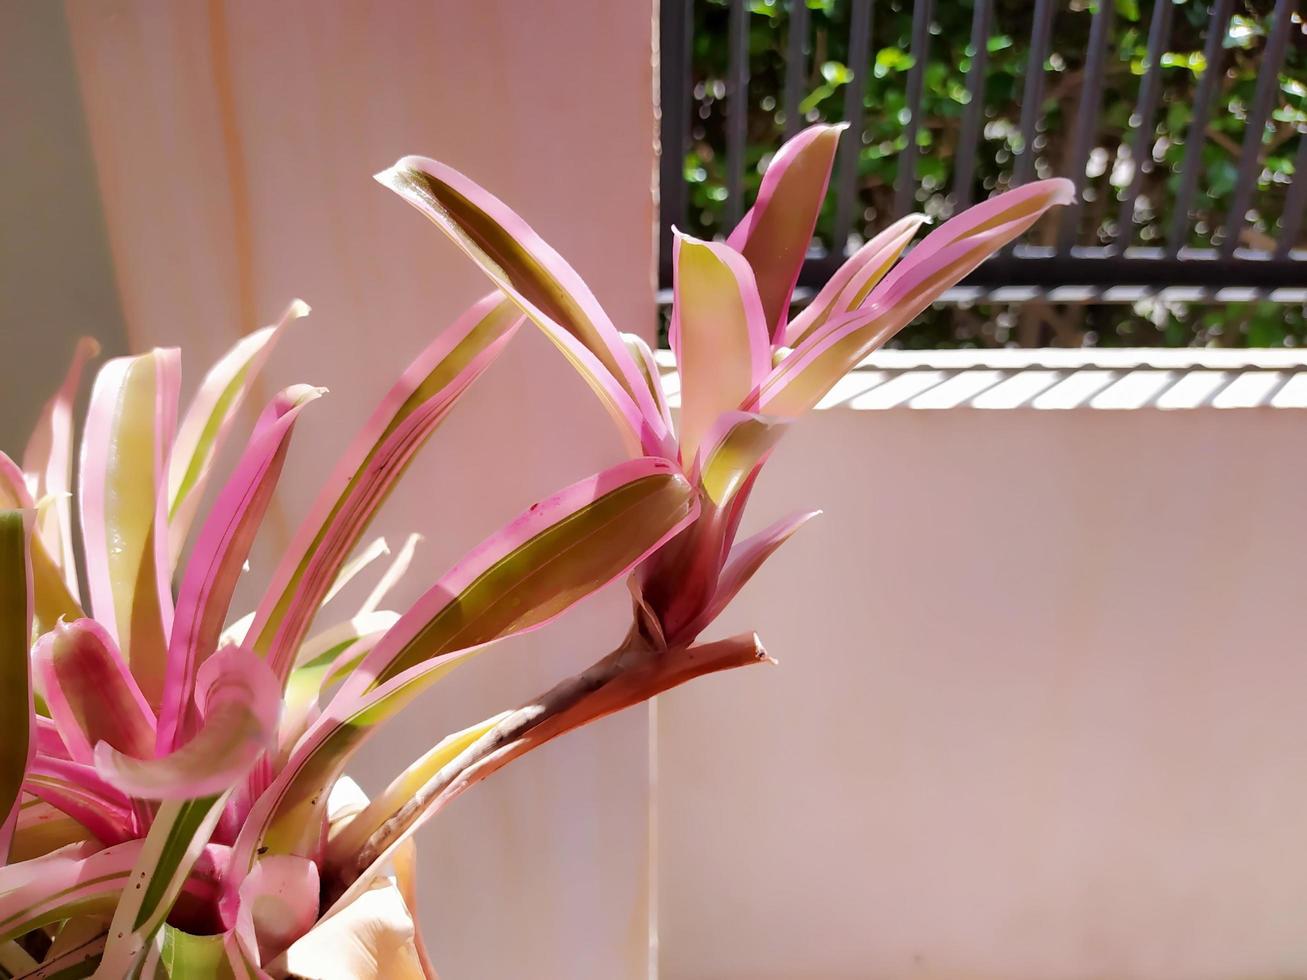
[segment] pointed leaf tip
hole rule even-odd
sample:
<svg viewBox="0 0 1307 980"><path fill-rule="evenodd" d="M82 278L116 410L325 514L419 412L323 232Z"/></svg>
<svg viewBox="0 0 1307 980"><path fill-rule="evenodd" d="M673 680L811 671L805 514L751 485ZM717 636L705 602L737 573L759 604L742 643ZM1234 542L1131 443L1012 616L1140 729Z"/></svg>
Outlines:
<svg viewBox="0 0 1307 980"><path fill-rule="evenodd" d="M619 332L581 277L525 220L494 195L453 168L431 159L410 155L382 174L382 182L435 224L555 343L583 376L616 421L632 453L671 454L669 434L636 365L621 340Z"/></svg>

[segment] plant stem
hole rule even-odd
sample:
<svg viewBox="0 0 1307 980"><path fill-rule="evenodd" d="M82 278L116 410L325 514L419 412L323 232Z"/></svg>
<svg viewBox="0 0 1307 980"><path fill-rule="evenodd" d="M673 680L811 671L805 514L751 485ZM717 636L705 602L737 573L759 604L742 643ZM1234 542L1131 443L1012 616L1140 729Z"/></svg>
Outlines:
<svg viewBox="0 0 1307 980"><path fill-rule="evenodd" d="M381 862L391 850L451 800L510 761L564 733L705 674L770 660L755 634L744 634L728 639L685 648L662 649L652 644L642 631L634 626L621 645L585 670L567 679L517 709L439 771L416 795L382 824L347 864L328 869L324 889L324 907L330 908L351 886Z"/></svg>

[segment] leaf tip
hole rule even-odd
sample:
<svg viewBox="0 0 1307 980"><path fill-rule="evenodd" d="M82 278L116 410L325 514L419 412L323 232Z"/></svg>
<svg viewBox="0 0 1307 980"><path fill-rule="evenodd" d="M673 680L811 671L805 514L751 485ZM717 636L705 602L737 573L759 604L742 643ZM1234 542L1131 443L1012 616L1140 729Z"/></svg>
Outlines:
<svg viewBox="0 0 1307 980"><path fill-rule="evenodd" d="M373 174L373 179L380 184L393 190L397 188L397 174L399 167L398 163Z"/></svg>

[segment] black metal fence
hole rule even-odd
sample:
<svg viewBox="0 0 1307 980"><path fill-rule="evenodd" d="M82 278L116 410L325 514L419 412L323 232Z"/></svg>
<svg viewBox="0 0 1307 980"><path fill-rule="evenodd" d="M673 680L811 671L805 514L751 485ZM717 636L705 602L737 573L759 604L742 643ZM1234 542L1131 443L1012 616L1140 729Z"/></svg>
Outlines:
<svg viewBox="0 0 1307 980"><path fill-rule="evenodd" d="M1232 18L1242 18L1233 0L1212 0L1201 33L1203 69L1195 74L1182 157L1169 168L1166 211L1153 221L1163 229L1147 244L1137 242L1136 208L1153 163L1166 57L1181 3L1159 0L1137 15L1142 56L1127 129L1106 140L1100 130L1106 66L1120 36L1114 0L1102 0L1081 15L1089 18L1085 49L1068 54L1077 64L1075 92L1061 94L1074 108L1058 118L1061 159L1053 161L1039 151L1047 126L1047 63L1061 56L1052 49L1054 15L1068 6L1055 0L1019 5L1023 24L1007 9L1006 31L1028 39L1028 67L1015 98L1020 113L1005 181L1015 184L1060 172L1085 192L1092 154L1105 152L1135 161L1130 179L1097 191L1099 221L1086 221L1081 203L1060 210L1035 244L1020 244L985 263L949 296L954 299L996 301L1117 302L1164 294L1195 301L1262 297L1281 302L1307 303L1307 248L1301 247L1307 196L1307 127L1280 108L1284 90L1307 94L1307 78L1295 78L1286 57L1305 37L1297 0L1277 0L1265 9L1255 50L1255 87L1250 100L1234 100L1224 83ZM864 143L868 73L873 65L876 39L877 0L834 0L841 3L847 70L842 86L842 118L849 123L832 180L833 211L805 266L799 285L816 289L869 230L920 207L919 178L923 92L936 22L935 0L895 0L900 19L910 9L909 65L902 85L906 105L892 183L880 208L866 208L859 165ZM661 28L662 152L661 175L661 285L670 287L670 227L687 227L690 185L685 174L692 133L695 0L663 0ZM995 0L973 0L960 109L949 159L950 182L938 195L940 216L959 210L995 188L978 179L977 164L992 143L981 136L992 122L985 95L989 50L997 27ZM725 80L718 104L724 108L722 224L732 225L745 210L750 98L750 0L724 0L728 21ZM775 116L784 135L791 135L806 122L801 103L813 77L809 4L804 0L769 0L784 9L784 76ZM1239 111L1243 139L1224 138L1234 164L1233 187L1223 188L1224 216L1211 215L1214 192L1204 173L1203 150L1215 115ZM1296 140L1291 171L1274 198L1280 214L1267 216L1251 211L1271 140Z"/></svg>

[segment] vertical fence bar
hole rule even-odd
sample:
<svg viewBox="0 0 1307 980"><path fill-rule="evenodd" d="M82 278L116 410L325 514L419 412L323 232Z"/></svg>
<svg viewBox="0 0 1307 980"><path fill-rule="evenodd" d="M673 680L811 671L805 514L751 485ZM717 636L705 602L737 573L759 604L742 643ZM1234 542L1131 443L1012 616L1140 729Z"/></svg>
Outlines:
<svg viewBox="0 0 1307 980"><path fill-rule="evenodd" d="M1147 66L1141 85L1138 103L1131 121L1135 128L1131 148L1131 161L1134 168L1131 179L1120 205L1113 242L1118 250L1123 250L1131 244L1133 237L1133 215L1146 172L1151 168L1151 152L1156 116L1161 90L1161 59L1170 37L1174 0L1156 0L1147 41Z"/></svg>
<svg viewBox="0 0 1307 980"><path fill-rule="evenodd" d="M659 81L660 129L659 194L660 209L659 256L660 285L669 287L671 283L672 226L685 227L687 215L687 189L684 177L684 163L688 145L692 80L691 61L691 38L693 19L693 0L662 0L660 11Z"/></svg>
<svg viewBox="0 0 1307 980"><path fill-rule="evenodd" d="M1097 0L1097 7L1093 14L1087 55L1070 152L1071 179L1075 187L1075 200L1063 209L1058 230L1057 249L1060 254L1067 255L1076 239L1083 207L1081 200L1087 177L1086 173L1101 104L1108 37L1110 33L1114 0Z"/></svg>
<svg viewBox="0 0 1307 980"><path fill-rule="evenodd" d="M743 215L743 176L747 142L749 62L749 13L744 0L731 0L729 18L729 55L727 85L726 139L727 151L727 198L725 214L727 227L733 227Z"/></svg>
<svg viewBox="0 0 1307 980"><path fill-rule="evenodd" d="M930 23L933 12L933 0L914 0L911 45L912 65L907 79L906 102L910 115L905 132L906 144L899 156L896 175L895 218L905 215L911 210L915 195L918 151L917 141L923 112L924 76L929 53Z"/></svg>
<svg viewBox="0 0 1307 980"><path fill-rule="evenodd" d="M1266 134L1265 128L1279 85L1279 72L1285 57L1296 0L1277 0L1270 35L1259 66L1258 80L1252 107L1247 119L1244 140L1242 145L1232 205L1226 219L1220 253L1225 258L1231 257L1239 244L1239 234L1244 226L1261 167L1261 153Z"/></svg>
<svg viewBox="0 0 1307 980"><path fill-rule="evenodd" d="M973 53L966 78L968 101L964 113L954 160L955 166L952 197L954 213L960 212L971 205L974 192L975 166L984 119L984 102L985 76L988 60L988 42L991 20L992 0L974 0L970 47Z"/></svg>
<svg viewBox="0 0 1307 980"><path fill-rule="evenodd" d="M787 46L787 59L785 79L783 108L784 114L784 136L787 140L796 134L801 127L799 108L807 72L808 30L808 13L807 0L791 0L790 7Z"/></svg>
<svg viewBox="0 0 1307 980"><path fill-rule="evenodd" d="M862 145L864 111L863 107L866 73L869 61L872 11L872 0L851 0L848 54L851 79L844 92L844 117L850 129L841 142L839 164L834 239L831 244L832 259L837 262L843 257L847 249L853 214L857 201L858 162Z"/></svg>
<svg viewBox="0 0 1307 980"><path fill-rule="evenodd" d="M1174 259L1186 242L1190 228L1192 204L1197 185L1201 163L1201 153L1206 137L1206 129L1216 97L1218 84L1223 72L1223 40L1230 17L1233 0L1214 0L1209 20L1204 48L1205 67L1196 92L1193 112L1185 140L1185 150L1181 167L1181 183L1174 206L1171 226L1167 239L1166 256Z"/></svg>
<svg viewBox="0 0 1307 980"><path fill-rule="evenodd" d="M1289 259L1291 249L1295 246L1301 230L1305 210L1307 210L1307 131L1300 130L1298 149L1295 158L1295 169L1293 181L1287 194L1281 222L1281 229L1275 252L1276 259ZM1307 278L1307 262L1304 262L1304 278Z"/></svg>
<svg viewBox="0 0 1307 980"><path fill-rule="evenodd" d="M1016 159L1014 169L1015 183L1020 184L1028 182L1035 176L1035 141L1038 121L1042 106L1044 87L1044 64L1048 56L1053 16L1053 0L1036 0L1031 36L1029 55L1024 83L1020 124L1022 143L1021 150Z"/></svg>

